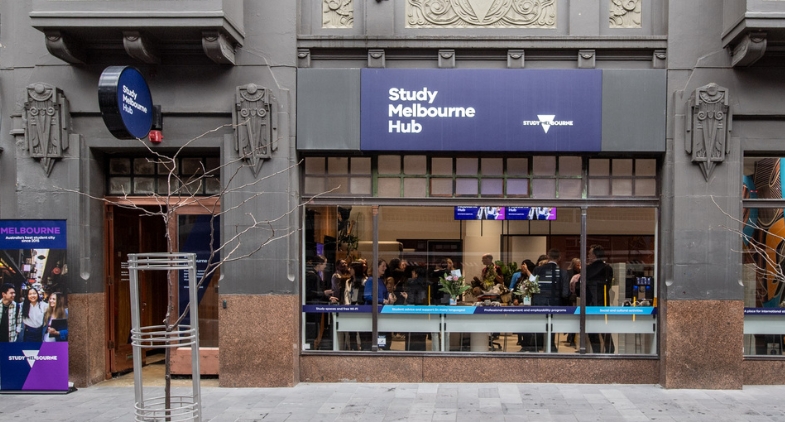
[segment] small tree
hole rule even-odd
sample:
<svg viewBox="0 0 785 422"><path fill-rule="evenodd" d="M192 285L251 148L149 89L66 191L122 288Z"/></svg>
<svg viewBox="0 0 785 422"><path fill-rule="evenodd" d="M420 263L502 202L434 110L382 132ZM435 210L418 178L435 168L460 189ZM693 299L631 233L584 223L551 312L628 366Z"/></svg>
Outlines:
<svg viewBox="0 0 785 422"><path fill-rule="evenodd" d="M302 204L298 204L272 219L261 219L252 213L247 213L248 226L227 237L225 231L223 241L215 238L215 219L234 211L265 193L260 191L249 194L240 202L227 207L222 202L220 210L216 205L204 205L207 199L220 199L231 193L247 192L255 186L276 176L292 171L299 166L299 162L273 173L255 179L251 182L232 186L240 171L250 171L246 160L252 151L229 160L212 169L203 168L196 174L184 178L179 175L178 168L179 159L189 146L198 140L227 127L237 127L227 124L206 132L186 142L173 153L168 155L157 151L141 139L136 139L148 152L150 162L166 170L167 189L165 194L151 193L143 197L152 198L157 205L151 208L136 205L132 199L140 196L131 197L128 192L123 192L119 200L113 200L70 189L62 190L85 196L115 206L138 211L141 215L160 218L167 228L182 207L195 205L203 207L211 217L209 223L210 229L209 256L205 270L196 282L199 289L222 265L250 257L272 242L291 235L298 230L291 228L282 233L276 231L275 223L284 219L296 211ZM183 321L191 306L199 306L189 302L181 312L176 308L175 293L177 286L177 271L167 271L167 305L163 324L167 332L171 332ZM165 348L165 406L170 409L171 387L171 349ZM219 176L223 170L224 174L220 189L216 193L203 196L196 196L208 179ZM170 232L166 230L166 252L175 253L175 243ZM261 238L252 238L247 234L260 228L267 228L269 234ZM251 242L251 248L240 253L241 246ZM192 326L199 321L191 321ZM209 201L216 204L221 201Z"/></svg>
<svg viewBox="0 0 785 422"><path fill-rule="evenodd" d="M721 208L712 196L715 206L729 219L735 223L733 227L725 226L721 227L739 236L742 241L742 250L736 251L742 253L742 261L746 268L752 269L754 275L756 296L754 306L760 306L768 298L768 289L767 284L771 283L780 286L784 286L785 280L785 235L773 229L773 225L765 226L759 223L746 212L742 219L733 216ZM778 299L777 307L785 307L785 303Z"/></svg>

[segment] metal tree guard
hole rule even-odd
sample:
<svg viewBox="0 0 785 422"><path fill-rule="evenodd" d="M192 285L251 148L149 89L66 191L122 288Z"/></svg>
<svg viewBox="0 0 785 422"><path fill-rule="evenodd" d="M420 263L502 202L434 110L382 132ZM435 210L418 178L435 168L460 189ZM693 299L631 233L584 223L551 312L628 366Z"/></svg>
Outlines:
<svg viewBox="0 0 785 422"><path fill-rule="evenodd" d="M196 255L192 253L145 253L145 254L128 254L132 324L131 335L133 355L135 398L135 421L201 421L201 406L198 329L198 308L196 270ZM189 286L189 308L191 325L172 326L168 332L164 325L141 327L138 274L139 270L187 271ZM142 350L156 348L175 348L191 346L192 374L192 395L170 395L169 408L165 396L152 397L145 400L143 388L142 369Z"/></svg>

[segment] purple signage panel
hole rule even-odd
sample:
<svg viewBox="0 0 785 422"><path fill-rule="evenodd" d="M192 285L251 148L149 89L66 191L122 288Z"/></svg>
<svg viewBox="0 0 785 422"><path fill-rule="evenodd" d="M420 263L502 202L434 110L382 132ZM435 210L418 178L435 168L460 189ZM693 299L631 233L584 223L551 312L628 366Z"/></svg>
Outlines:
<svg viewBox="0 0 785 422"><path fill-rule="evenodd" d="M454 220L505 220L505 207L476 207L456 206L454 209Z"/></svg>
<svg viewBox="0 0 785 422"><path fill-rule="evenodd" d="M67 245L66 230L66 220L0 220L0 249L19 249L30 248L53 249L66 249Z"/></svg>
<svg viewBox="0 0 785 422"><path fill-rule="evenodd" d="M507 207L507 220L556 220L557 212L557 208L553 207Z"/></svg>
<svg viewBox="0 0 785 422"><path fill-rule="evenodd" d="M68 391L68 346L67 342L21 343L16 343L0 343L0 389L4 391L12 390L31 391Z"/></svg>
<svg viewBox="0 0 785 422"><path fill-rule="evenodd" d="M70 277L67 264L67 220L0 220L0 263L4 267L2 283L14 291L15 296L2 298L8 313L9 323L16 310L20 310L17 323L0 344L0 391L68 391L68 306L67 295ZM26 306L30 310L37 308L38 312L23 313Z"/></svg>
<svg viewBox="0 0 785 422"><path fill-rule="evenodd" d="M461 151L582 152L601 151L601 117L602 71L594 69L569 70L457 69L361 69L361 149L371 151Z"/></svg>

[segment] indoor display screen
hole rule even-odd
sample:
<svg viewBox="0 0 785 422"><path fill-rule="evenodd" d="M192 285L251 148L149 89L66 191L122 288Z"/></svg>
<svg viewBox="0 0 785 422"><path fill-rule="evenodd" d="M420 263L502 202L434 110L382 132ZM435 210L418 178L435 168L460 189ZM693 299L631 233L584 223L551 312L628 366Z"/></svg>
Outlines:
<svg viewBox="0 0 785 422"><path fill-rule="evenodd" d="M505 220L505 207L464 207L459 206L455 207L454 216L455 220Z"/></svg>
<svg viewBox="0 0 785 422"><path fill-rule="evenodd" d="M557 208L553 207L506 207L506 219L511 220L556 220Z"/></svg>
<svg viewBox="0 0 785 422"><path fill-rule="evenodd" d="M455 220L556 220L556 207L465 207L459 206L454 208L454 216Z"/></svg>

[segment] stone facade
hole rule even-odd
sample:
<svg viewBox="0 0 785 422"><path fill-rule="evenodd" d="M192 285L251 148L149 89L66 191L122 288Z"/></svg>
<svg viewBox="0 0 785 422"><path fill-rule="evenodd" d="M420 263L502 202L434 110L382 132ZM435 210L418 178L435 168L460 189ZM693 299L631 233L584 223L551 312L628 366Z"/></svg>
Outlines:
<svg viewBox="0 0 785 422"><path fill-rule="evenodd" d="M0 93L0 219L68 219L68 265L71 270L71 379L79 386L94 384L109 375L106 333L102 323L107 316L104 207L98 199L106 194L108 158L114 154L145 155L149 142L115 140L101 121L95 89L102 70L109 65L133 65L145 75L164 116L164 142L155 148L175 149L183 146L220 159L227 167L223 180L241 189L223 198L223 233L235 233L254 225L247 215L276 221L270 228L289 233L248 258L224 266L220 284L220 373L222 386L289 386L301 382L360 381L488 382L493 381L659 383L668 388L739 388L745 384L782 383L768 374L782 372L783 361L747 359L742 355L744 294L738 236L719 227L740 216L741 177L744 154L785 156L782 102L785 86L781 76L785 62L770 46L782 33L754 19L755 13L771 13L775 22L785 10L785 2L741 2L654 0L575 2L560 0L367 1L337 0L286 2L157 1L146 14L162 17L154 22L123 11L127 2L3 2L0 6ZM516 369L491 376L470 366L471 356L323 355L300 351L300 289L303 267L299 234L300 177L296 133L297 67L362 68L366 67L567 69L598 68L623 72L627 69L667 69L666 152L656 157L660 160L659 235L659 353L656 358L634 359L493 358L493 364ZM168 12L190 9L219 20L170 20ZM126 30L116 40L110 24ZM240 253L253 251L253 244L240 244ZM107 19L105 28L93 20L97 15ZM247 119L253 128L239 127Z"/></svg>

